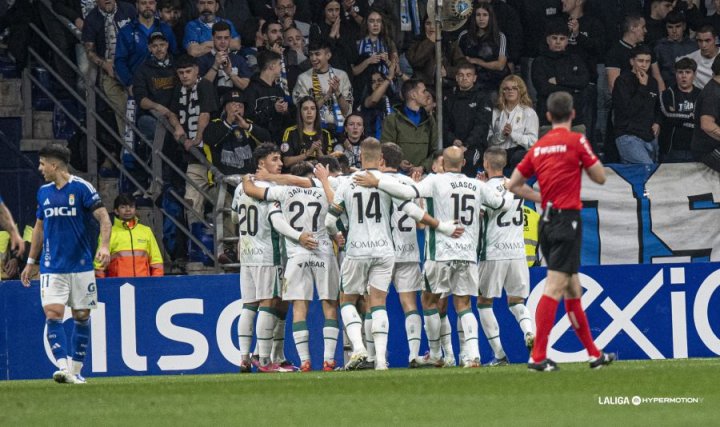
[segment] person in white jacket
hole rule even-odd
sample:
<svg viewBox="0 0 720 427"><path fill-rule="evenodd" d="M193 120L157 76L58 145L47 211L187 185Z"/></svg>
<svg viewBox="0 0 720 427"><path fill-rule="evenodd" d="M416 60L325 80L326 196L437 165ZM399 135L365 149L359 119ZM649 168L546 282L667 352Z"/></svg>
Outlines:
<svg viewBox="0 0 720 427"><path fill-rule="evenodd" d="M537 115L532 106L532 101L529 96L526 85L520 77L515 75L510 75L501 82L497 105L493 110L492 121L488 137L488 146L504 148L507 152L508 168L512 171L522 159L529 148L538 140L539 120Z"/></svg>

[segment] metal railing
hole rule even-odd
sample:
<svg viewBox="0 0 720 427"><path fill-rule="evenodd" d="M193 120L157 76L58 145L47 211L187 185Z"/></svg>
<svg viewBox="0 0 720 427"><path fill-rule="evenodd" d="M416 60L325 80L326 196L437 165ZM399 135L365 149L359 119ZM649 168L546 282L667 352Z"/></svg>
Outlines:
<svg viewBox="0 0 720 427"><path fill-rule="evenodd" d="M206 227L214 230L214 246L216 251L220 251L224 242L237 242L237 237L224 237L223 218L227 213L224 207L227 183L222 173L208 161L204 154L196 146L187 151L212 172L217 188L217 196L215 197L190 180L184 171L162 152L167 133L173 130L166 118L153 113L158 122L152 140L148 139L137 127L135 123L124 121L135 135L137 144L143 144L150 148L151 154L150 159L141 158L132 145L126 142L124 137L118 133L117 128L107 123L96 111L96 97L100 98L110 107L117 117L125 117L125 112L116 109L103 91L95 88L99 69L92 63L85 74L37 26L31 23L30 28L58 58L70 67L76 75L83 79L86 92L83 96L64 80L54 68L33 48L29 47L30 59L45 69L85 110L84 125L82 118L69 111L53 93L51 88L47 87L26 68L23 77L24 122L29 122L32 115L32 96L31 83L46 95L50 100L86 137L87 179L97 187L97 150L101 151L112 164L147 198L160 195L158 189L164 189L189 213L188 217L193 216ZM163 164L177 174L200 194L202 198L213 206L212 216L214 224L208 222L202 212L196 212L188 201L169 186L165 189L165 183L162 176ZM222 266L218 263L216 254L200 240L196 238L188 227L163 208L154 208L153 220L154 224L153 230L156 236L162 236L162 221L168 219L213 262L216 273L223 268L236 268L239 264L227 264ZM121 161L97 139L98 125L133 158L136 165L146 172L150 178L147 188L136 179L131 170L127 169ZM69 20L53 11L50 0L40 0L54 16L80 43L80 33Z"/></svg>

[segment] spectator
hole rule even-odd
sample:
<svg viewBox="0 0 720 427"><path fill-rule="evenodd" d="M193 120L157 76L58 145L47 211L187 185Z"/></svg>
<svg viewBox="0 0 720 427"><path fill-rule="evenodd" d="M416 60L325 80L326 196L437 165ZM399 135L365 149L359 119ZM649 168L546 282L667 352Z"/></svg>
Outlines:
<svg viewBox="0 0 720 427"><path fill-rule="evenodd" d="M119 30L136 16L136 10L132 5L124 2L117 3L116 0L106 0L98 3L98 6L90 11L85 20L83 27L82 38L87 54L88 60L100 69L99 83L108 99L115 116L118 134L123 136L125 129L125 114L128 95L123 86L117 78L114 63L115 51ZM119 148L114 142L112 150L117 158L119 155ZM109 168L114 166L106 159L102 167Z"/></svg>
<svg viewBox="0 0 720 427"><path fill-rule="evenodd" d="M444 106L443 140L446 147L451 145L462 147L465 151L465 163L462 172L471 177L476 177L476 166L480 163L487 145L489 130L492 119L492 105L489 100L478 87L476 83L477 78L475 67L471 64L467 63L458 67L455 77L457 86L445 97Z"/></svg>
<svg viewBox="0 0 720 427"><path fill-rule="evenodd" d="M77 62L74 48L76 40L73 33L67 29L63 23L54 16L53 11L68 18L73 26L81 25L77 28L82 28L82 21L79 2L70 6L64 1L54 1L47 4L43 2L34 2L34 8L33 15L38 18L35 22L36 26L41 23L45 33L53 42L59 53L51 49L42 53L52 58L53 69L60 77L62 82L66 83L68 87L74 88L76 83L76 75L72 67L64 60L63 56L69 58L70 62ZM63 84L59 84L55 90L55 95L61 98L70 98L70 94Z"/></svg>
<svg viewBox="0 0 720 427"><path fill-rule="evenodd" d="M574 54L568 52L569 28L565 20L556 20L546 25L546 48L542 49L539 55L533 63L532 72L532 80L537 92L537 113L541 125L550 127L550 123L546 116L548 98L552 93L560 91L568 92L573 98L573 103L576 113L573 123L576 132L586 133L584 113L586 109L585 89L589 82L589 73L582 58Z"/></svg>
<svg viewBox="0 0 720 427"><path fill-rule="evenodd" d="M658 137L660 128L659 103L659 92L657 82L650 76L651 50L647 45L640 45L632 49L630 62L632 66L631 71L624 71L617 80L612 95L615 114L614 118L616 143L621 162L633 164L652 164L656 162L658 157Z"/></svg>
<svg viewBox="0 0 720 427"><path fill-rule="evenodd" d="M295 19L297 9L295 0L276 0L275 3L274 10L277 21L282 24L282 28L285 29L292 27L298 28L302 34L306 41L306 43L309 42L310 30L310 26L308 23L301 21Z"/></svg>
<svg viewBox="0 0 720 427"><path fill-rule="evenodd" d="M200 15L198 18L188 22L185 27L185 33L183 41L183 45L189 55L195 57L199 57L212 51L213 47L212 34L212 24L219 22L226 22L230 28L231 35L231 39L229 47L231 51L239 50L241 47L239 35L232 23L228 20L216 16L220 5L218 0L197 0L197 8Z"/></svg>
<svg viewBox="0 0 720 427"><path fill-rule="evenodd" d="M379 139L382 133L382 126L385 118L393 112L392 107L396 101L396 97L393 90L393 82L396 71L398 68L394 63L387 76L377 71L371 74L371 79L369 89L372 91L363 96L363 104L358 107L358 111L362 116L363 122L367 124L368 129L375 138Z"/></svg>
<svg viewBox="0 0 720 427"><path fill-rule="evenodd" d="M119 194L114 201L114 219L110 239L109 249L110 253L110 262L104 269L101 263L95 260L95 274L96 278L115 277L146 277L151 276L155 277L164 275L163 258L154 234L149 227L140 223L136 215L136 205L135 200L130 194Z"/></svg>
<svg viewBox="0 0 720 427"><path fill-rule="evenodd" d="M716 57L712 65L713 77L704 88L697 99L695 106L695 126L691 146L693 156L695 160L703 163L715 171L720 172L720 57Z"/></svg>
<svg viewBox="0 0 720 427"><path fill-rule="evenodd" d="M491 126L488 137L488 145L503 148L507 151L508 167L511 171L521 161L529 148L538 140L539 122L538 117L532 106L532 101L529 96L527 88L523 80L515 75L510 75L504 79L500 85L500 93L498 97L497 106L493 109Z"/></svg>
<svg viewBox="0 0 720 427"><path fill-rule="evenodd" d="M623 37L608 51L605 63L608 82L608 88L610 93L614 93L614 83L622 71L630 70L631 50L644 42L647 31L645 25L645 21L643 17L638 15L631 15L626 17L623 23ZM652 77L655 78L660 89L664 89L664 83L660 74L659 68L653 60L652 69Z"/></svg>
<svg viewBox="0 0 720 427"><path fill-rule="evenodd" d="M132 84L133 76L140 65L144 63L149 55L148 44L149 35L158 32L163 33L169 44L169 52L177 54L177 45L171 27L155 18L156 8L156 0L137 0L138 16L120 30L118 34L114 64L118 80L123 85L130 95L132 95Z"/></svg>
<svg viewBox="0 0 720 427"><path fill-rule="evenodd" d="M310 29L310 39L311 43L318 40L323 39L330 47L333 53L330 63L335 68L341 69L347 73L351 72L355 54L354 47L352 41L358 39L358 33L352 31L352 29L346 29L340 16L341 12L340 0L322 0L323 15L319 22L312 25Z"/></svg>
<svg viewBox="0 0 720 427"><path fill-rule="evenodd" d="M314 160L323 155L330 155L333 151L334 145L334 141L330 133L326 130L321 128L318 106L312 96L306 96L301 98L297 102L297 124L289 127L285 130L280 147L283 162L283 166L286 171L296 164L303 161L310 160Z"/></svg>
<svg viewBox="0 0 720 427"><path fill-rule="evenodd" d="M56 69L61 76L69 76L71 82L73 77L77 77L77 82L78 91L82 93L86 83L84 78L87 74L89 67L87 56L81 41L80 43L72 32L68 32L56 18L49 14L45 14L42 9L44 6L37 5L42 8L40 12L48 16L40 15L45 22L47 33L50 39L54 41L59 50L65 51L69 59L75 57L75 62L82 75L76 76L65 61L60 61L56 64ZM85 1L79 0L65 0L63 1L56 1L53 5L53 9L60 15L66 17L73 26L80 32L82 31L86 17L95 6L97 2L89 0ZM75 50L71 50L63 45L68 42L70 46L75 46ZM48 21L53 21L47 28ZM0 34L3 26L0 23ZM57 34L53 33L57 28Z"/></svg>
<svg viewBox="0 0 720 427"><path fill-rule="evenodd" d="M19 279L20 273L25 267L32 239L33 226L26 225L22 236L11 236L9 232L4 230L0 231L0 280L8 280ZM19 244L19 240L25 243L22 247L13 248L14 244ZM17 233L17 228L12 232ZM38 278L34 276L33 280Z"/></svg>
<svg viewBox="0 0 720 427"><path fill-rule="evenodd" d="M660 136L660 158L662 162L688 162L693 161L691 146L692 137L695 124L694 110L696 101L701 91L693 83L697 65L691 58L683 58L674 63L676 82L663 92L660 98L660 106L662 117Z"/></svg>
<svg viewBox="0 0 720 427"><path fill-rule="evenodd" d="M369 81L369 77L373 72L377 71L387 76L391 67L399 60L397 48L395 44L390 37L388 30L388 24L385 17L378 11L373 10L369 14L366 20L365 36L358 43L357 58L352 68L352 73L355 77L357 81Z"/></svg>
<svg viewBox="0 0 720 427"><path fill-rule="evenodd" d="M182 21L181 5L180 0L158 0L157 8L160 20L171 27L176 41L179 44L184 38L185 25ZM178 46L178 51L182 50L184 53L184 47Z"/></svg>
<svg viewBox="0 0 720 427"><path fill-rule="evenodd" d="M260 28L262 35L262 45L257 48L258 53L265 51L265 50L272 51L280 55L280 66L281 70L278 82L283 91L285 100L291 102L290 91L293 86L290 86L287 72L288 68L288 62L283 43L283 33L281 24L274 21L267 21L262 24Z"/></svg>
<svg viewBox="0 0 720 427"><path fill-rule="evenodd" d="M346 118L344 134L339 136L334 149L334 152L344 153L349 167L361 169L360 148L361 142L366 138L364 122L363 118L358 112L353 112Z"/></svg>
<svg viewBox="0 0 720 427"><path fill-rule="evenodd" d="M563 12L567 15L570 34L568 44L568 52L578 55L584 59L589 76L589 82L584 92L585 104L585 110L578 112L585 118L586 132L591 142L596 141L602 141L601 137L596 136L596 132L598 116L598 107L599 87L602 86L603 94L609 95L606 89L605 71L598 64L604 62L605 44L605 30L601 21L586 12L586 6L587 0L563 0ZM599 72L603 72L603 79L599 80ZM610 102L603 100L603 105ZM602 118L606 120L604 114Z"/></svg>
<svg viewBox="0 0 720 427"><path fill-rule="evenodd" d="M404 154L402 169L407 170L411 168L415 168L421 171L428 171L431 163L431 155L436 146L438 138L438 128L434 117L424 109L431 103L431 96L423 83L415 79L404 81L402 88L402 94L403 104L395 107L393 114L387 116L383 124L383 131L380 141L385 142L394 142L400 146Z"/></svg>
<svg viewBox="0 0 720 427"><path fill-rule="evenodd" d="M406 52L406 57L414 72L413 77L421 81L429 88L434 88L435 84L436 59L435 54L436 34L434 20L427 16L424 21L424 36L413 43ZM441 74L443 78L447 78L447 70L449 67L448 58L443 54L442 63Z"/></svg>
<svg viewBox="0 0 720 427"><path fill-rule="evenodd" d="M522 22L517 10L511 5L502 0L478 0L482 3L489 3L493 8L499 30L506 36L507 45L506 49L509 67L512 71L515 65L519 65L523 50L523 31Z"/></svg>
<svg viewBox="0 0 720 427"><path fill-rule="evenodd" d="M310 59L312 68L299 76L293 91L293 99L296 105L301 97L309 95L314 97L319 108L320 120L324 129L328 129L332 134L339 133L338 127L342 127L345 116L351 112L353 103L353 90L348 75L344 71L334 69L328 64L332 54L328 45L321 40L309 47Z"/></svg>
<svg viewBox="0 0 720 427"><path fill-rule="evenodd" d="M173 61L168 52L169 44L165 34L160 31L150 34L148 48L151 54L138 69L133 78L133 88L134 96L138 103L137 127L146 139L152 143L154 138L157 122L155 115L164 116L170 123L178 120L169 109L177 81L177 77ZM148 145L141 142L135 146L136 152L140 158L150 161L151 151ZM144 168L140 167L133 172L135 176L141 184L146 184L148 176ZM163 148L164 153L171 145L171 139L167 138Z"/></svg>
<svg viewBox="0 0 720 427"><path fill-rule="evenodd" d="M674 11L667 15L665 25L667 36L657 41L654 51L663 81L667 88L675 83L675 63L677 58L687 55L696 50L698 46L696 42L686 35L687 26L684 14Z"/></svg>
<svg viewBox="0 0 720 427"><path fill-rule="evenodd" d="M646 14L645 19L647 31L645 41L651 48L655 47L657 41L666 36L666 17L673 9L674 0L651 0L649 14Z"/></svg>
<svg viewBox="0 0 720 427"><path fill-rule="evenodd" d="M234 88L243 90L248 86L252 73L244 58L236 52L230 52L229 47L231 40L231 31L229 25L225 22L219 22L212 25L212 33L213 49L206 54L198 58L198 63L200 71L200 75L205 79L213 83L219 97L230 91Z"/></svg>
<svg viewBox="0 0 720 427"><path fill-rule="evenodd" d="M189 55L184 55L176 61L176 70L180 84L176 88L172 98L171 110L179 117L179 122L175 123L175 138L184 145L184 158L187 165L187 181L185 187L185 200L193 209L193 214L199 217L193 221L188 215L189 223L204 219L203 218L205 200L199 190L207 190L210 185L207 166L189 152L192 147L198 147L207 157L210 152L209 148L203 144L203 137L204 131L209 122L211 114L217 110L217 98L212 83L204 79L199 79L199 70L196 59Z"/></svg>
<svg viewBox="0 0 720 427"><path fill-rule="evenodd" d="M212 163L225 175L242 175L256 171L252 160L252 154L255 148L264 142L271 142L270 133L265 129L255 124L250 120L245 118L245 113L247 106L241 93L236 90L231 90L222 97L222 112L220 117L211 121L204 132L204 142L210 146L212 153Z"/></svg>
<svg viewBox="0 0 720 427"><path fill-rule="evenodd" d="M695 85L702 90L706 84L713 78L712 66L716 57L720 51L716 43L717 34L715 30L712 26L705 25L699 28L695 35L697 43L698 49L691 53L685 56L694 60L697 64L697 69L695 77Z"/></svg>
<svg viewBox="0 0 720 427"><path fill-rule="evenodd" d="M256 124L266 129L271 133L272 141L280 141L284 131L288 125L290 116L288 103L284 98L284 93L277 82L281 73L281 55L272 51L264 51L258 55L259 74L254 74L244 94L248 108L248 117Z"/></svg>
<svg viewBox="0 0 720 427"><path fill-rule="evenodd" d="M468 62L476 66L477 76L477 83L480 90L487 92L495 92L503 78L511 73L507 65L506 40L505 35L499 30L492 7L487 3L475 3L474 11L469 21L468 30L462 33L452 51L452 62L455 67L462 62Z"/></svg>
<svg viewBox="0 0 720 427"><path fill-rule="evenodd" d="M293 89L297 82L298 76L312 67L308 55L304 38L298 29L294 28L289 28L283 32L284 36L284 47L285 45L284 57L286 60L288 87Z"/></svg>

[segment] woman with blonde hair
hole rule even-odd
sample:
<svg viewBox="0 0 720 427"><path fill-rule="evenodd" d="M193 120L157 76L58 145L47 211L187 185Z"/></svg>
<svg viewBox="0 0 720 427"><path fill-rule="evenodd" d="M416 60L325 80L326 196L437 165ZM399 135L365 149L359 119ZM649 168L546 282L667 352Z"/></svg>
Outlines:
<svg viewBox="0 0 720 427"><path fill-rule="evenodd" d="M538 117L532 106L533 105L524 82L518 75L510 75L501 81L497 104L493 111L492 122L488 138L488 145L501 147L507 151L508 167L511 171L522 159L527 151L538 139L539 123Z"/></svg>

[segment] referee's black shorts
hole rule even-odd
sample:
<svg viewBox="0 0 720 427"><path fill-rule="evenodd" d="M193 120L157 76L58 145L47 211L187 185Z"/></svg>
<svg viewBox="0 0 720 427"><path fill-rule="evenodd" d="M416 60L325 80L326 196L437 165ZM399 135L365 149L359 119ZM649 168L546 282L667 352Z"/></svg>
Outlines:
<svg viewBox="0 0 720 427"><path fill-rule="evenodd" d="M539 234L539 247L547 264L549 270L573 274L577 273L580 265L581 239L582 230L580 211L576 210L558 210L551 208L549 214L542 217L540 221Z"/></svg>

